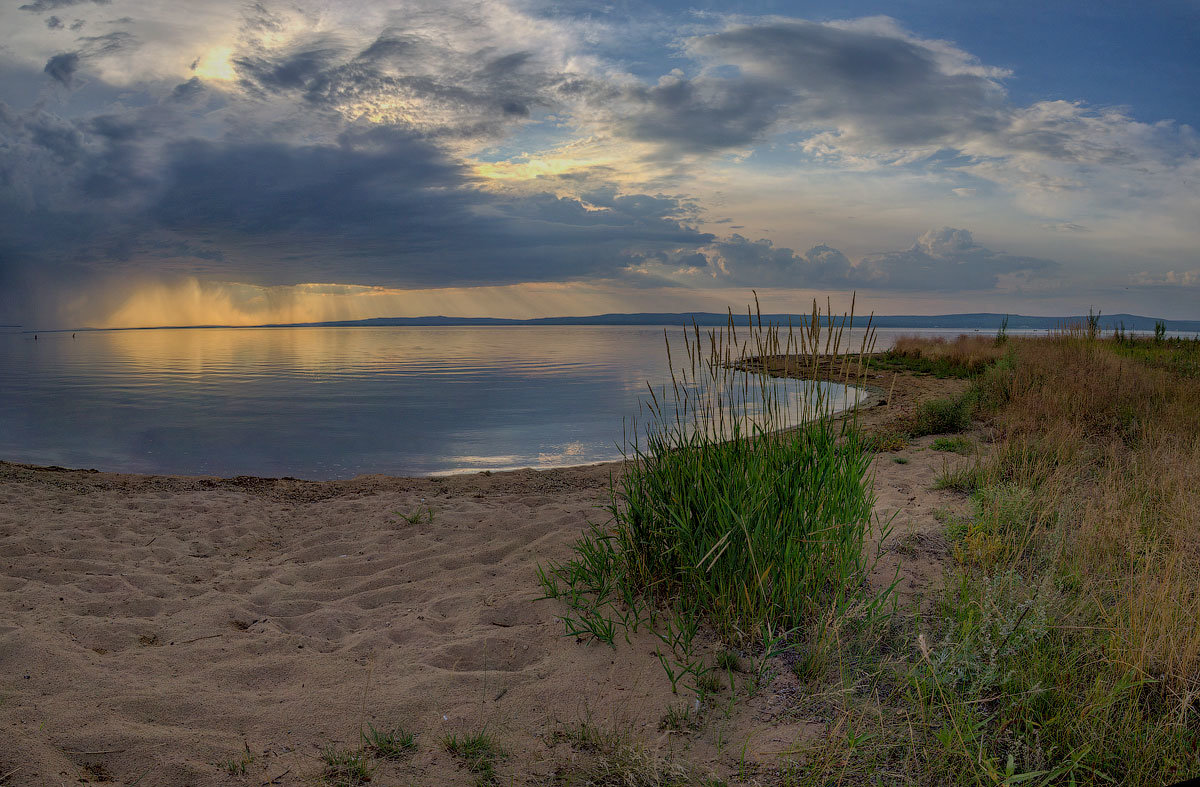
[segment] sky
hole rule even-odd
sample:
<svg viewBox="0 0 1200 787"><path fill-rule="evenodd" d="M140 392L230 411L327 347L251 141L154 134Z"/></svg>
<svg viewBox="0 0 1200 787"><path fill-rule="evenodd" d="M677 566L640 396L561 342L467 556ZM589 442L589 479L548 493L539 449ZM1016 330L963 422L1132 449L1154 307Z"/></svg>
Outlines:
<svg viewBox="0 0 1200 787"><path fill-rule="evenodd" d="M1048 0L643 3L639 2L402 0L328 1L0 0L0 292L0 323L42 328L261 323L431 315L524 317L622 312L742 309L756 291L766 311L804 311L813 296L883 314L1131 312L1175 319L1200 318L1200 0L1089 3Z"/></svg>

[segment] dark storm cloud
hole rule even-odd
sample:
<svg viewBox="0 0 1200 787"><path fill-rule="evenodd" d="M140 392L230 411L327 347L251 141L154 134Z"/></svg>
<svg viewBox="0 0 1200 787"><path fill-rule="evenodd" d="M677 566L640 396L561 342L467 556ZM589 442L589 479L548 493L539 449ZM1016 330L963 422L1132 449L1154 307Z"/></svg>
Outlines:
<svg viewBox="0 0 1200 787"><path fill-rule="evenodd" d="M619 250L630 244L671 246L709 240L670 217L679 207L674 201L620 202L602 209L586 208L577 200L545 194L501 198L468 188L467 174L426 140L385 127L344 132L335 145L293 146L266 141L254 144L228 145L190 140L173 145L167 152L164 185L147 214L155 226L180 236L208 240L238 260L239 270L275 283L314 280L403 285L437 285L558 279L612 272L620 262Z"/></svg>
<svg viewBox="0 0 1200 787"><path fill-rule="evenodd" d="M364 236L371 225L392 225L405 224L426 226L427 217L452 210L446 199L436 199L438 191L461 185L461 173L426 143L384 128L345 134L333 145L290 146L269 141L230 145L192 139L171 145L166 152L163 189L151 213L164 227L189 232L206 232L215 227L229 234L246 233L304 232L319 235L348 233Z"/></svg>
<svg viewBox="0 0 1200 787"><path fill-rule="evenodd" d="M91 3L97 5L109 5L112 0L35 0L35 2L21 5L18 9L39 14L52 10Z"/></svg>
<svg viewBox="0 0 1200 787"><path fill-rule="evenodd" d="M927 44L899 37L894 31L878 32L865 29L846 29L803 21L794 21L739 28L699 39L693 46L697 55L737 66L743 73L788 87L795 103L791 111L798 120L822 122L851 119L865 123L883 144L901 146L926 144L960 132L964 127L991 129L997 126L997 110L1002 109L1003 91L993 79L969 68L964 71L951 67Z"/></svg>
<svg viewBox="0 0 1200 787"><path fill-rule="evenodd" d="M79 52L69 52L55 55L48 59L44 67L44 73L65 86L70 86L79 67L81 58Z"/></svg>
<svg viewBox="0 0 1200 787"><path fill-rule="evenodd" d="M748 146L782 123L808 129L839 128L886 147L929 146L959 138L964 133L990 132L1004 125L1004 94L999 84L985 71L890 28L842 27L799 20L779 20L741 26L688 40L684 50L702 64L702 70L691 78L677 72L651 88L630 90L626 95L631 110L627 118L616 122L620 133L635 139L660 142L668 150L691 152Z"/></svg>
<svg viewBox="0 0 1200 787"><path fill-rule="evenodd" d="M675 151L686 153L715 151L748 145L760 137L777 119L788 94L786 88L768 81L745 79L730 80L721 78L692 80L672 76L665 78L653 87L634 89L630 95L638 107L622 130L623 134L637 140L659 142Z"/></svg>
<svg viewBox="0 0 1200 787"><path fill-rule="evenodd" d="M547 194L497 196L474 188L469 173L426 139L393 127L351 127L326 144L297 144L268 137L255 140L204 140L185 136L159 144L180 122L182 110L166 106L72 121L42 111L0 116L0 146L21 152L2 170L6 187L0 203L0 267L25 269L59 282L82 281L90 273L177 272L275 284L321 281L402 286L444 286L612 276L622 267L629 248L652 250L708 243L713 239L686 224L695 207L670 197L597 192L589 202Z"/></svg>

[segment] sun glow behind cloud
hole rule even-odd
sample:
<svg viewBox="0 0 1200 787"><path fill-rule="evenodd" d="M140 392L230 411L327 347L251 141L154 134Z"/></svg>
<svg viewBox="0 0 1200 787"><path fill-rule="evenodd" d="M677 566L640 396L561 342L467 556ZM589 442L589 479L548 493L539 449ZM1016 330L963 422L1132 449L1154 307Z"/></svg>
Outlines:
<svg viewBox="0 0 1200 787"><path fill-rule="evenodd" d="M207 52L197 60L192 72L196 76L205 80L232 81L237 79L237 74L232 61L234 50L232 46L219 46Z"/></svg>

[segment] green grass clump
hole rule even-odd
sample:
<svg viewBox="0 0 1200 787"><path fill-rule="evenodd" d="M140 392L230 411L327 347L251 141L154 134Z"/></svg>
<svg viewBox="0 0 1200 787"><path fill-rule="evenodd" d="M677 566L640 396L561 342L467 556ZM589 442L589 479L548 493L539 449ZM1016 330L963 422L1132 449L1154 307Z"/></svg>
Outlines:
<svg viewBox="0 0 1200 787"><path fill-rule="evenodd" d="M659 723L659 731L679 731L696 730L702 728L704 722L699 713L693 712L692 707L688 702L678 706L669 706Z"/></svg>
<svg viewBox="0 0 1200 787"><path fill-rule="evenodd" d="M497 760L507 755L494 738L485 729L475 733L465 733L461 735L454 733L447 734L442 741L443 746L448 752L462 760L469 770L478 775L482 784L495 784L496 778L495 764Z"/></svg>
<svg viewBox="0 0 1200 787"><path fill-rule="evenodd" d="M616 639L647 627L664 645L656 653L674 692L691 691L702 704L726 685L716 674L731 672L702 651L697 633L702 623L726 643L757 653L747 686L759 685L769 659L809 637L809 629L837 626L847 613L864 619L878 613L890 588L879 595L869 589L866 540L874 503L870 465L874 450L854 421L827 417L839 403L826 401L824 386L811 380L771 377L766 358L810 358L811 368L798 361L790 370L818 377L817 367L838 356L842 326L815 314L798 337L773 326L752 326L749 335L739 337L732 321L727 331L711 331L706 350L698 332L684 342L689 363L672 372L672 387L650 392L648 424L627 437L624 474L610 486L609 524L593 527L576 543L573 559L538 568L544 596L565 602L569 612L561 616L566 635L616 646ZM783 351L807 349L820 351L796 357Z"/></svg>
<svg viewBox="0 0 1200 787"><path fill-rule="evenodd" d="M866 569L864 540L873 505L873 491L868 471L872 450L854 423L821 417L803 422L805 405L824 413L819 387L797 380L787 389L765 374L731 373L730 360L735 347L754 347L756 357L775 356L782 345L820 346L824 328L815 318L800 339L760 323L740 343L732 323L727 334L711 334L706 354L699 339L685 343L690 363L674 381L674 401L653 400L644 445L631 444L626 471L611 495L612 532L626 582L640 595L662 600L686 614L702 616L727 640L757 639L760 632L782 632L805 626L855 592ZM834 338L834 356L839 352L840 331Z"/></svg>
<svg viewBox="0 0 1200 787"><path fill-rule="evenodd" d="M972 497L976 513L965 522L961 531L947 532L955 541L955 554L961 564L981 567L989 571L997 566L1013 564L1024 555L1032 536L1032 531L1039 521L1032 507L1032 494L1029 489L1009 483L997 483L978 487Z"/></svg>
<svg viewBox="0 0 1200 787"><path fill-rule="evenodd" d="M412 512L393 511L397 516L408 525L415 525L425 523L432 523L434 519L434 513L432 507L417 507Z"/></svg>
<svg viewBox="0 0 1200 787"><path fill-rule="evenodd" d="M979 369L945 358L930 358L909 355L888 351L870 359L870 368L879 371L904 371L933 376L939 378L968 378Z"/></svg>
<svg viewBox="0 0 1200 787"><path fill-rule="evenodd" d="M321 776L322 780L331 787L356 787L370 782L373 772L366 754L360 750L340 749L331 745L323 750L321 756L324 766Z"/></svg>
<svg viewBox="0 0 1200 787"><path fill-rule="evenodd" d="M652 448L624 475L613 506L615 537L630 581L643 592L696 605L724 634L750 633L765 625L781 631L803 624L844 593L865 568L863 538L874 500L867 480L870 455L854 431L842 431L824 422L779 435L757 434L719 442L698 434L652 435Z"/></svg>
<svg viewBox="0 0 1200 787"><path fill-rule="evenodd" d="M243 752L237 756L226 759L221 765L224 770L231 775L236 776L243 776L247 774L248 766L254 763L256 759L250 749L248 743L244 742L243 746L244 748Z"/></svg>
<svg viewBox="0 0 1200 787"><path fill-rule="evenodd" d="M1160 335L1153 338L1128 335L1123 331L1115 333L1110 344L1120 354L1137 360L1149 366L1166 369L1185 378L1200 377L1200 336L1189 339Z"/></svg>
<svg viewBox="0 0 1200 787"><path fill-rule="evenodd" d="M940 337L900 336L895 340L891 349L869 359L870 366L877 370L900 370L946 378L967 379L979 374L1006 352L1005 345L1007 341L1006 329L1002 325L1002 332L995 339L980 335L964 334L950 340Z"/></svg>
<svg viewBox="0 0 1200 787"><path fill-rule="evenodd" d="M981 487L987 480L984 470L978 465L966 465L952 469L947 463L939 475L934 479L934 489L948 490L966 493L972 493Z"/></svg>
<svg viewBox="0 0 1200 787"><path fill-rule="evenodd" d="M380 730L369 724L368 729L363 736L365 745L377 756L386 759L397 760L402 759L412 754L416 749L415 735L405 730L401 727L397 727L387 730Z"/></svg>
<svg viewBox="0 0 1200 787"><path fill-rule="evenodd" d="M717 668L728 673L736 673L744 671L741 659L737 653L730 649L725 649L717 653L715 660L715 664Z"/></svg>
<svg viewBox="0 0 1200 787"><path fill-rule="evenodd" d="M1014 356L1011 351L997 360L973 378L968 394L975 402L977 410L981 413L995 412L1008 403L1012 395Z"/></svg>
<svg viewBox="0 0 1200 787"><path fill-rule="evenodd" d="M974 442L967 438L963 437L939 437L932 442L931 449L938 451L956 453L962 455L968 455L974 452L975 446Z"/></svg>

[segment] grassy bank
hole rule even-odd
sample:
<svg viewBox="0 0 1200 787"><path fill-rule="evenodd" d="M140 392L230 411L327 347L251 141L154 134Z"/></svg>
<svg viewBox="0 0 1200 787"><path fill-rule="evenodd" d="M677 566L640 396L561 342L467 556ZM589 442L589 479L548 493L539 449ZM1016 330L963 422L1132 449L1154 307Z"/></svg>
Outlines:
<svg viewBox="0 0 1200 787"><path fill-rule="evenodd" d="M873 782L879 772L895 773L908 783L983 784L1164 784L1200 774L1200 389L1189 372L1197 360L1195 343L1115 342L1080 331L1043 339L1009 340L1001 360L978 375L968 396L974 414L985 421L994 440L987 458L944 482L970 495L972 514L946 522L951 564L944 590L931 609L898 617L891 638L875 647L871 664L847 650L840 654L844 673L859 670L827 739L795 760L792 783ZM919 342L908 349L919 357Z"/></svg>
<svg viewBox="0 0 1200 787"><path fill-rule="evenodd" d="M1112 339L1082 329L1044 338L966 337L953 341L909 339L887 354L849 356L810 338L729 342L764 361L761 370L854 382L857 369L969 379L965 392L922 401L883 426L901 445L936 434L914 448L961 455L931 484L960 493L964 512L944 516L943 582L937 591L908 607L888 607L889 592L869 592L872 493L871 453L885 449L879 434L864 435L856 420L823 419L789 431L777 417L752 425L739 415L771 400L752 386L729 387L730 357L714 343L703 360L691 345L687 360L710 377L677 379L671 408L655 403L656 425L613 490L610 521L578 542L574 559L542 569L546 595L565 601L566 633L614 645L644 625L661 641L660 659L673 688L694 694L700 709L719 686L722 664L750 654L761 679L767 664L794 672L805 691L789 694L792 718L824 718L826 730L753 778L763 784L1164 784L1200 774L1200 389L1195 378L1200 344L1166 339ZM699 630L715 634L725 650L696 648Z"/></svg>

